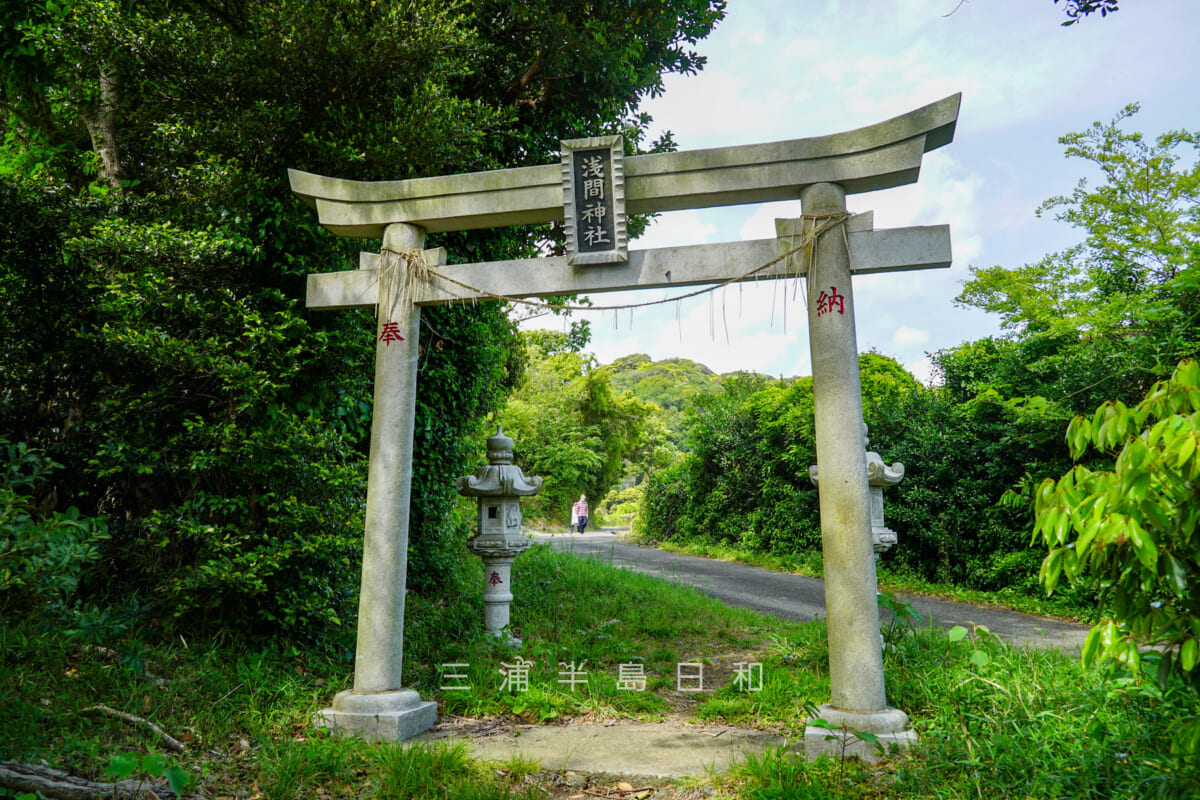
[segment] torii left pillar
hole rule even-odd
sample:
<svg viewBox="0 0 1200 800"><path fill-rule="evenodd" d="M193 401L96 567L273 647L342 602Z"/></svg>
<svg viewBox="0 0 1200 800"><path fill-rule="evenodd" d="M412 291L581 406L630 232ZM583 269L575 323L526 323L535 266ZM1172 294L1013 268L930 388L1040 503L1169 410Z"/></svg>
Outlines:
<svg viewBox="0 0 1200 800"><path fill-rule="evenodd" d="M376 357L362 574L353 689L337 693L330 708L318 712L317 723L337 733L366 739L405 740L436 724L437 703L421 700L416 691L402 688L403 642L412 457L417 383L420 310L402 293L392 292L388 298L380 292L376 336ZM383 242L384 252L403 252L422 248L425 232L415 225L399 223L387 226Z"/></svg>

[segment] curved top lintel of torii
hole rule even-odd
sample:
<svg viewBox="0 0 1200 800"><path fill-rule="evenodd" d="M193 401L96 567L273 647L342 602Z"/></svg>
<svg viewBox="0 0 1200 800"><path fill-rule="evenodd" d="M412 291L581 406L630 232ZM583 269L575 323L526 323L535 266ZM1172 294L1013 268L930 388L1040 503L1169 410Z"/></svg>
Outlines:
<svg viewBox="0 0 1200 800"><path fill-rule="evenodd" d="M797 199L803 187L817 183L838 183L849 193L861 193L909 184L917 181L923 154L952 141L962 96L957 94L885 121L846 132L795 140L668 153L629 156L624 159L626 209L633 214ZM320 224L340 235L361 238L379 238L389 223L415 224L430 233L557 221L563 219L563 180L561 164L557 164L395 181L364 182L327 177L289 169L292 191L318 211Z"/></svg>

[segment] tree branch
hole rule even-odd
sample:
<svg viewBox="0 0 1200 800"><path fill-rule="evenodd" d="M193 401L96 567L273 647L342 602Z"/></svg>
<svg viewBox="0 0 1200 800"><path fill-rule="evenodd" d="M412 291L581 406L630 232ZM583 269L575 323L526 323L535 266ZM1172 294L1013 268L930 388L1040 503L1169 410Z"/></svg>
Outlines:
<svg viewBox="0 0 1200 800"><path fill-rule="evenodd" d="M146 797L158 797L151 783L139 780L127 780L116 783L97 782L75 777L68 773L39 765L26 764L18 762L0 761L0 787L17 792L28 792L56 800L94 800L98 798L112 798L116 800L133 800Z"/></svg>
<svg viewBox="0 0 1200 800"><path fill-rule="evenodd" d="M168 734L162 728L143 718L124 712L116 710L104 705L98 705L84 709L82 713L102 713L116 717L128 723L144 727L157 734L166 747L177 752L182 752L186 749L184 744Z"/></svg>

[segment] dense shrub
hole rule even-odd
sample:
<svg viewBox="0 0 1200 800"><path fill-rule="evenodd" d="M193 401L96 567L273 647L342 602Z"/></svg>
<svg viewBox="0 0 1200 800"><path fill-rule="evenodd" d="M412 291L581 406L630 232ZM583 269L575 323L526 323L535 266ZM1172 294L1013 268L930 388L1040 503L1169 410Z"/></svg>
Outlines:
<svg viewBox="0 0 1200 800"><path fill-rule="evenodd" d="M61 621L71 610L81 576L99 559L101 543L109 537L104 520L82 516L74 505L63 511L43 511L38 505L53 507L52 498L46 495L49 474L59 466L35 449L0 438L0 617L12 618L18 615L40 621Z"/></svg>
<svg viewBox="0 0 1200 800"><path fill-rule="evenodd" d="M899 544L884 556L884 564L927 580L952 582L979 589L1014 587L1037 593L1036 572L1040 557L1028 548L1028 508L1002 500L1011 489L1051 473L1065 463L1066 453L1058 432L1063 414L1045 402L1005 401L994 392L958 402L948 390L922 387L895 362L875 353L860 356L865 418L869 426L870 447L888 463L900 461L907 467L903 483L885 491L885 522L899 534ZM816 462L811 379L777 382L758 377L727 378L721 395L699 400L689 417L689 451L681 465L650 477L642 506L642 534L651 540L699 540L774 555L821 552L819 503L807 469Z"/></svg>

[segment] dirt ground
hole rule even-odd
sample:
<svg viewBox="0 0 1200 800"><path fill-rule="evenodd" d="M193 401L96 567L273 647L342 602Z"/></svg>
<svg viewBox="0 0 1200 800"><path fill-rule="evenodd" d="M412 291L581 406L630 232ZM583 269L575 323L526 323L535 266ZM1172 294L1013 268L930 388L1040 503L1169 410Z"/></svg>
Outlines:
<svg viewBox="0 0 1200 800"><path fill-rule="evenodd" d="M662 722L572 720L556 725L533 725L514 720L483 720L449 717L419 738L426 741L466 740L474 756L497 764L497 770L503 770L503 761L517 755L540 763L542 771L521 779L527 784L539 786L551 798L620 798L624 800L688 800L707 796L705 775L722 772L747 752L758 752L769 746L785 746L789 740L776 732L690 722L678 711ZM702 780L688 781L689 776Z"/></svg>

